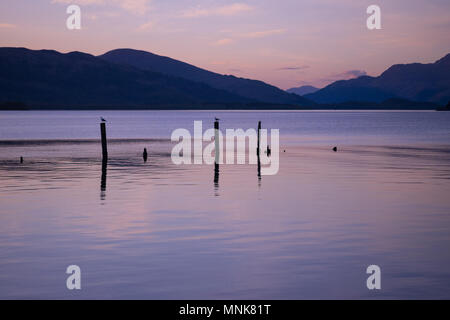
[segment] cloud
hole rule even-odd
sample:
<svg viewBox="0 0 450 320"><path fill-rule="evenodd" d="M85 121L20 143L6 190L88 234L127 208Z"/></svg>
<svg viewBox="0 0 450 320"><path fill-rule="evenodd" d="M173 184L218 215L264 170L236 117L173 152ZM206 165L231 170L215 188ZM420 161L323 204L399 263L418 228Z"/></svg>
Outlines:
<svg viewBox="0 0 450 320"><path fill-rule="evenodd" d="M109 1L105 0L77 0L76 3L78 5L85 5L100 4L104 4ZM70 0L52 0L52 3L63 3L74 4L74 1ZM110 0L109 2L111 2Z"/></svg>
<svg viewBox="0 0 450 320"><path fill-rule="evenodd" d="M11 29L11 28L15 28L16 26L17 25L6 23L0 23L0 28Z"/></svg>
<svg viewBox="0 0 450 320"><path fill-rule="evenodd" d="M349 79L367 75L366 71L360 70L349 70L342 73L336 74L335 73L334 77L340 79Z"/></svg>
<svg viewBox="0 0 450 320"><path fill-rule="evenodd" d="M190 18L194 18L212 16L233 16L245 12L253 11L253 7L250 6L244 3L234 3L229 5L212 8L203 8L199 7L187 10L182 15L183 17Z"/></svg>
<svg viewBox="0 0 450 320"><path fill-rule="evenodd" d="M273 30L258 31L254 32L244 33L233 35L229 37L221 39L213 43L213 45L220 46L227 45L232 43L239 39L250 39L267 37L268 36L282 34L286 32L286 29L271 29Z"/></svg>
<svg viewBox="0 0 450 320"><path fill-rule="evenodd" d="M327 83L334 82L340 80L347 80L360 77L361 76L365 76L367 75L366 71L362 70L348 70L341 73L333 74L329 76L326 78L319 79L319 81Z"/></svg>
<svg viewBox="0 0 450 320"><path fill-rule="evenodd" d="M150 21L148 22L143 24L138 27L138 31L148 31L154 28L154 27L156 23L154 21Z"/></svg>
<svg viewBox="0 0 450 320"><path fill-rule="evenodd" d="M284 34L286 31L286 29L273 29L271 30L260 31L245 33L240 35L240 37L245 38L261 38L273 35Z"/></svg>
<svg viewBox="0 0 450 320"><path fill-rule="evenodd" d="M303 66L291 66L279 68L278 70L285 71L297 71L304 70L309 68L309 66L305 65Z"/></svg>
<svg viewBox="0 0 450 320"><path fill-rule="evenodd" d="M71 4L75 3L81 6L86 5L107 5L119 7L125 10L134 14L140 15L144 14L149 11L150 7L151 0L75 0L77 1L69 0L52 0L52 3L58 3Z"/></svg>
<svg viewBox="0 0 450 320"><path fill-rule="evenodd" d="M234 42L233 39L229 38L223 38L225 39L221 39L217 41L213 42L213 45L218 46L222 46L230 44Z"/></svg>

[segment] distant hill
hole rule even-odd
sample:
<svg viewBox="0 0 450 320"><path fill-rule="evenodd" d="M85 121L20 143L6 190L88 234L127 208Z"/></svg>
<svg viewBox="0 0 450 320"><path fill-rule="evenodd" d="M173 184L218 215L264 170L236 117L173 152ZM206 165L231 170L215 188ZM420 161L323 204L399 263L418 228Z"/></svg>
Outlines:
<svg viewBox="0 0 450 320"><path fill-rule="evenodd" d="M34 51L22 48L0 48L0 101L19 101L31 106L118 106L134 106L191 104L206 103L244 103L253 101L227 92L209 87L203 84L124 66L110 63L91 55L78 52L63 54L55 51L47 50Z"/></svg>
<svg viewBox="0 0 450 320"><path fill-rule="evenodd" d="M307 86L303 86L291 88L287 90L286 91L290 93L296 94L300 96L303 96L307 94L313 93L319 90L321 90L320 89L313 86L305 85Z"/></svg>
<svg viewBox="0 0 450 320"><path fill-rule="evenodd" d="M224 90L248 99L269 103L280 104L289 104L307 106L315 105L314 103L302 97L284 91L261 81L240 78L230 75L223 75L202 69L184 62L167 57L157 55L149 52L130 49L115 49L98 57L104 60L119 64L132 66L138 69L161 73L166 75L178 77L205 84L209 86L220 90Z"/></svg>
<svg viewBox="0 0 450 320"><path fill-rule="evenodd" d="M172 105L193 105L207 103L249 103L255 101L221 90L215 89L203 84L179 78L171 77L158 73L140 70L129 66L114 64L85 53L75 52L64 54L50 50L44 50L36 51L23 48L0 48L0 102L11 101L17 101L32 106L109 106L114 107Z"/></svg>
<svg viewBox="0 0 450 320"><path fill-rule="evenodd" d="M426 64L415 63L411 64L402 64L394 65L377 77L364 76L354 79L337 81L314 93L305 95L305 97L319 103L340 103L348 101L363 101L379 103L391 98L399 98L414 101L420 101L444 104L450 100L450 54L449 54L434 63Z"/></svg>

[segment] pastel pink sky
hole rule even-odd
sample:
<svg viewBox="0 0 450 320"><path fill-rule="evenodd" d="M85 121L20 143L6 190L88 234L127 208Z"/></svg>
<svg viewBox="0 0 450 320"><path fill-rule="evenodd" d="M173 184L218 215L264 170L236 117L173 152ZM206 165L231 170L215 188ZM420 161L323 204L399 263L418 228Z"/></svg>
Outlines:
<svg viewBox="0 0 450 320"><path fill-rule="evenodd" d="M361 74L378 75L392 64L417 62L430 63L450 52L450 1L446 0L229 0L11 0L1 0L0 5L0 46L16 46L34 49L54 49L62 52L81 51L97 55L116 48L131 48L144 50L178 59L215 72L262 80L284 89L307 84L321 87L335 80L353 77ZM69 4L78 4L82 11L82 29L71 31L66 28L66 9ZM368 30L366 26L367 7L372 4L380 5L382 15L382 30Z"/></svg>

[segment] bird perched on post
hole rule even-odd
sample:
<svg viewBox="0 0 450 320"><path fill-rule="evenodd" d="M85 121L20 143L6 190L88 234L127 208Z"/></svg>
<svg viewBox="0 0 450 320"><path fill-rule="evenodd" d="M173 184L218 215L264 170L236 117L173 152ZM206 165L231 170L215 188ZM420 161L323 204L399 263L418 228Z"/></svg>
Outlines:
<svg viewBox="0 0 450 320"><path fill-rule="evenodd" d="M100 117L101 121L104 122L108 122L102 117Z"/></svg>

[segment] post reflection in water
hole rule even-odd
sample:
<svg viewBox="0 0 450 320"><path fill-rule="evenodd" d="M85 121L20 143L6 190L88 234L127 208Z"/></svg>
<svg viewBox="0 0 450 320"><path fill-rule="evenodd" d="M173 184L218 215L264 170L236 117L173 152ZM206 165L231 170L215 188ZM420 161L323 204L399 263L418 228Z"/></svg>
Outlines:
<svg viewBox="0 0 450 320"><path fill-rule="evenodd" d="M257 169L258 183L258 187L261 187L261 170L260 155L258 151L257 158Z"/></svg>
<svg viewBox="0 0 450 320"><path fill-rule="evenodd" d="M215 142L215 159L214 166L215 164L214 175L214 184L215 196L219 196L219 173L220 153L220 145L219 138L220 140L219 127L219 119L215 118L214 126L215 132L214 140Z"/></svg>
<svg viewBox="0 0 450 320"><path fill-rule="evenodd" d="M261 172L260 153L260 143L261 125L261 121L258 121L257 134L257 152L256 150L257 156L257 161L258 179L258 187L262 186L261 185Z"/></svg>
<svg viewBox="0 0 450 320"><path fill-rule="evenodd" d="M101 179L101 183L100 190L101 188L100 198L101 200L105 200L106 196L106 187L107 169L107 159L103 159L102 162L102 170Z"/></svg>
<svg viewBox="0 0 450 320"><path fill-rule="evenodd" d="M219 164L215 162L214 167L214 186L215 196L219 196Z"/></svg>

